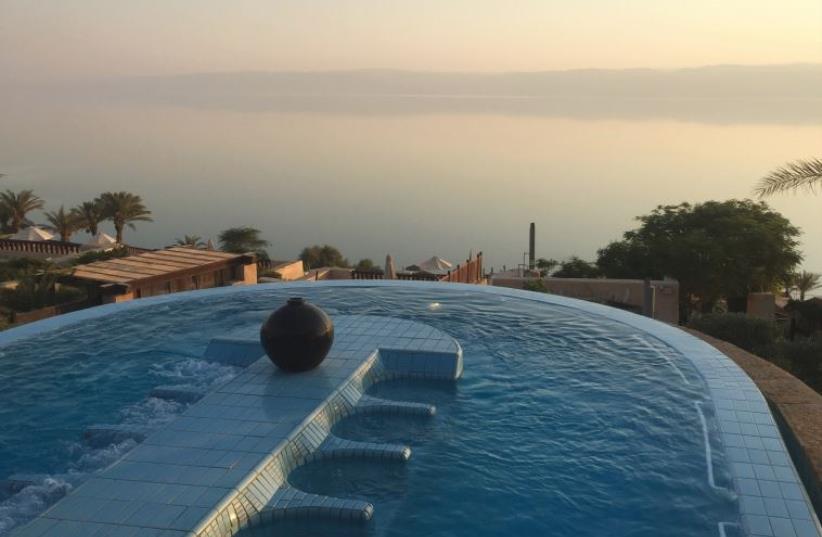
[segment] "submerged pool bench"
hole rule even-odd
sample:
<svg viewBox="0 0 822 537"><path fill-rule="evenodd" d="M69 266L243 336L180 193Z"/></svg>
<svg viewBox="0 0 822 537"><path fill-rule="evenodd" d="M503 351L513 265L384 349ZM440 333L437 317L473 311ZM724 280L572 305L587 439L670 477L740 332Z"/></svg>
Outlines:
<svg viewBox="0 0 822 537"><path fill-rule="evenodd" d="M309 494L288 486L286 477L295 468L310 461L338 457L371 457L407 461L411 453L407 446L343 440L331 434L332 425L344 417L359 413L400 413L430 416L436 410L429 405L388 401L363 394L372 383L393 378L408 377L455 380L462 375L462 349L456 340L432 327L403 319L368 316L334 316L336 338L327 359L315 370L297 374L281 373L265 356L256 338L213 339L204 357L246 368L238 376L203 396L172 422L147 436L143 442L116 463L92 477L36 519L12 532L12 537L155 537L228 537L249 526L289 516L318 516L367 521L374 511L367 502Z"/></svg>

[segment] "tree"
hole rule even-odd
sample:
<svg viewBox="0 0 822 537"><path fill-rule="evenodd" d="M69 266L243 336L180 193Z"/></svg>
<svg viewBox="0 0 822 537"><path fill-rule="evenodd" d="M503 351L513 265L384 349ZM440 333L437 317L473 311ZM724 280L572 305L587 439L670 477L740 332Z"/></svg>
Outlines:
<svg viewBox="0 0 822 537"><path fill-rule="evenodd" d="M355 267L356 270L363 271L371 271L377 268L373 261L367 257L363 259L359 260Z"/></svg>
<svg viewBox="0 0 822 537"><path fill-rule="evenodd" d="M601 272L599 268L596 264L583 260L573 255L572 257L558 264L561 267L551 275L558 278L597 278L601 276Z"/></svg>
<svg viewBox="0 0 822 537"><path fill-rule="evenodd" d="M0 212L5 217L7 225L7 230L12 233L18 232L23 225L28 223L27 216L29 212L44 208L44 201L34 194L32 190L23 190L18 193L16 193L11 190L7 190L0 194Z"/></svg>
<svg viewBox="0 0 822 537"><path fill-rule="evenodd" d="M687 320L692 301L704 312L711 312L719 300L725 298L733 310L752 291L771 291L779 288L786 275L803 259L798 249L799 230L780 214L770 209L765 203L746 200L730 200L723 202L711 201L694 205L686 203L658 207L648 215L638 217L640 228L625 233L621 241L614 242L599 251L597 264L606 276L612 278L653 278L674 277L679 281L681 318Z"/></svg>
<svg viewBox="0 0 822 537"><path fill-rule="evenodd" d="M58 210L45 212L45 216L50 225L49 227L59 235L62 242L69 242L73 233L79 228L79 222L75 213L65 211L64 207L62 204Z"/></svg>
<svg viewBox="0 0 822 537"><path fill-rule="evenodd" d="M796 286L796 281L798 274L793 272L789 272L780 277L779 283L782 288L783 294L785 298L791 298L791 292Z"/></svg>
<svg viewBox="0 0 822 537"><path fill-rule="evenodd" d="M308 269L323 267L349 267L349 262L341 253L337 248L326 244L322 246L318 245L314 245L303 249L299 257Z"/></svg>
<svg viewBox="0 0 822 537"><path fill-rule="evenodd" d="M141 221L148 222L152 222L151 213L144 205L140 196L132 193L120 191L122 192L106 192L100 195L98 200L102 207L102 211L105 218L112 221L115 228L117 244L122 244L124 227L128 226L131 230L135 229L135 222Z"/></svg>
<svg viewBox="0 0 822 537"><path fill-rule="evenodd" d="M60 272L57 268L51 265L41 267L30 266L20 271L17 275L17 287L2 289L1 294L3 305L15 311L29 311L54 304L55 298L55 288Z"/></svg>
<svg viewBox="0 0 822 537"><path fill-rule="evenodd" d="M804 301L806 293L812 290L821 287L822 283L820 274L803 271L800 273L796 274L794 284L800 293L800 301Z"/></svg>
<svg viewBox="0 0 822 537"><path fill-rule="evenodd" d="M192 248L201 248L205 246L205 244L200 236L192 235L184 235L183 239L179 238L176 239L176 245L180 246Z"/></svg>
<svg viewBox="0 0 822 537"><path fill-rule="evenodd" d="M105 218L103 207L99 199L92 201L86 201L75 207L71 211L77 220L79 228L93 236L97 235L99 225Z"/></svg>
<svg viewBox="0 0 822 537"><path fill-rule="evenodd" d="M550 275L551 271L559 265L559 262L553 259L538 258L536 262L536 266L540 272L540 277L545 277Z"/></svg>
<svg viewBox="0 0 822 537"><path fill-rule="evenodd" d="M227 229L221 232L218 237L222 250L234 253L241 253L254 252L260 259L268 260L268 254L264 249L270 243L260 237L260 230L250 227L237 227Z"/></svg>
<svg viewBox="0 0 822 537"><path fill-rule="evenodd" d="M760 180L755 190L756 194L761 198L779 193L803 189L813 192L822 180L822 158L809 160L798 160L787 164L775 170Z"/></svg>

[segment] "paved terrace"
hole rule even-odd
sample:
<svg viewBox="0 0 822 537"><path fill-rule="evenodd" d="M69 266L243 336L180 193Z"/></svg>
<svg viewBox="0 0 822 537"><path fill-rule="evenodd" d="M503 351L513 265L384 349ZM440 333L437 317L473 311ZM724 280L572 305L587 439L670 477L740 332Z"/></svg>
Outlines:
<svg viewBox="0 0 822 537"><path fill-rule="evenodd" d="M167 426L148 436L141 444L109 468L94 476L36 519L11 534L16 537L222 537L236 534L240 529L291 516L319 516L350 520L368 520L374 508L366 502L308 494L287 485L287 475L296 467L314 460L338 457L366 457L404 461L412 454L407 446L351 441L332 436L331 426L345 416L357 413L388 412L433 415L433 407L416 403L399 403L362 395L373 382L398 377L458 378L462 371L462 351L456 340L427 325L398 319L366 316L335 316L335 341L326 360L316 370L298 374L281 373L264 355L257 339L213 339L205 355L210 359L247 367L240 375L205 396Z"/></svg>

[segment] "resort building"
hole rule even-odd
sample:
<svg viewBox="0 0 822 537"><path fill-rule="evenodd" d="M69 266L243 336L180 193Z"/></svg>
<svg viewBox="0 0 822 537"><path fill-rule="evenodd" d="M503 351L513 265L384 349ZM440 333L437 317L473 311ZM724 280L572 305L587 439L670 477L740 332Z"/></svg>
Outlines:
<svg viewBox="0 0 822 537"><path fill-rule="evenodd" d="M261 283L270 282L299 280L304 279L306 274L302 260L297 259L288 261L262 261L258 262L258 267L260 268L261 276L259 280Z"/></svg>
<svg viewBox="0 0 822 537"><path fill-rule="evenodd" d="M249 254L238 254L181 247L172 247L167 249L147 252L138 255L101 261L79 266L72 273L68 280L75 285L82 285L87 289L90 304L105 304L183 291L241 284L257 284L257 267L255 255Z"/></svg>

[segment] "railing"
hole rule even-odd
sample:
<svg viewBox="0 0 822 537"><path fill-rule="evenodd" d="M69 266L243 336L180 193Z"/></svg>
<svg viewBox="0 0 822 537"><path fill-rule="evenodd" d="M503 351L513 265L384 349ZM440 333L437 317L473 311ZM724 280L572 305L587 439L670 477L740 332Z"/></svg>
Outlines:
<svg viewBox="0 0 822 537"><path fill-rule="evenodd" d="M354 269L351 273L351 278L357 280L379 280L384 279L384 270L376 268L378 269L366 270L360 270Z"/></svg>
<svg viewBox="0 0 822 537"><path fill-rule="evenodd" d="M440 281L441 276L422 272L397 272L397 280L418 281Z"/></svg>
<svg viewBox="0 0 822 537"><path fill-rule="evenodd" d="M258 258L256 263L257 267L258 274L264 274L268 272L275 264L270 260L266 260Z"/></svg>
<svg viewBox="0 0 822 537"><path fill-rule="evenodd" d="M442 282L478 284L484 279L482 265L482 251L473 259L469 259L462 265L458 264L453 270L449 271L446 275L438 279Z"/></svg>
<svg viewBox="0 0 822 537"><path fill-rule="evenodd" d="M10 319L11 323L15 324L23 324L40 320L90 307L92 304L86 299L82 299L74 301L23 312L12 312Z"/></svg>
<svg viewBox="0 0 822 537"><path fill-rule="evenodd" d="M157 251L154 249L149 249L125 245L124 247L126 248L129 256L137 255L150 252Z"/></svg>
<svg viewBox="0 0 822 537"><path fill-rule="evenodd" d="M0 239L0 251L7 251L36 254L45 254L61 256L75 254L80 252L80 245L75 243L56 241L35 241L12 239Z"/></svg>
<svg viewBox="0 0 822 537"><path fill-rule="evenodd" d="M12 239L0 239L0 251L36 254L44 254L58 256L64 256L82 253L82 245L77 243L57 241L35 241ZM125 245L128 255L135 255L152 251L154 250Z"/></svg>

